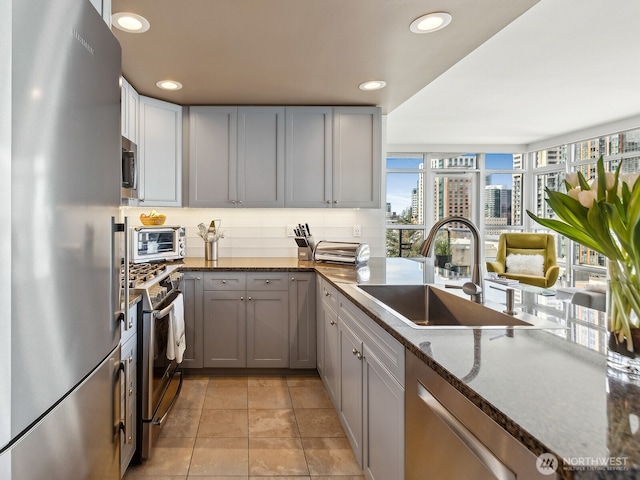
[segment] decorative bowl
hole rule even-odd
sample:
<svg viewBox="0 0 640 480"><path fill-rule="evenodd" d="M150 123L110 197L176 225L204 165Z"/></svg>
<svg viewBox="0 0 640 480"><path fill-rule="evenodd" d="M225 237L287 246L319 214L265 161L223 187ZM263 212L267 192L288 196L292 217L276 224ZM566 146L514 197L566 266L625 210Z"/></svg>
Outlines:
<svg viewBox="0 0 640 480"><path fill-rule="evenodd" d="M164 224L166 220L166 215L162 214L153 216L148 216L144 214L140 214L140 220L144 226L160 226Z"/></svg>

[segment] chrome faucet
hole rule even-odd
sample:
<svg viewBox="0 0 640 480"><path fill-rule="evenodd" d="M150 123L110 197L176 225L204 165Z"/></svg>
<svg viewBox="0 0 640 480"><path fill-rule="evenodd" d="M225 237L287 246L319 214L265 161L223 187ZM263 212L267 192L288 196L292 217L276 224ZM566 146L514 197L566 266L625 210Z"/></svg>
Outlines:
<svg viewBox="0 0 640 480"><path fill-rule="evenodd" d="M420 254L426 257L429 256L437 233L440 228L449 223L461 223L468 227L472 234L473 238L473 261L471 269L471 282L477 286L475 293L471 294L471 298L475 303L483 303L482 284L482 280L480 272L480 259L481 245L479 232L476 226L469 220L463 217L451 216L440 220L434 224L420 248Z"/></svg>

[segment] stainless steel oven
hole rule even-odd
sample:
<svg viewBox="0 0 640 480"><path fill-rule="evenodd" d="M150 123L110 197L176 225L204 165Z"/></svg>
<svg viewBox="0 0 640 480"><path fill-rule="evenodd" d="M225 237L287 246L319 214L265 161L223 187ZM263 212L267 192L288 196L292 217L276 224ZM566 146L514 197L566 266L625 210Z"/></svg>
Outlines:
<svg viewBox="0 0 640 480"><path fill-rule="evenodd" d="M124 199L138 199L138 172L137 149L137 145L125 137L121 137L122 155L122 182L121 197Z"/></svg>
<svg viewBox="0 0 640 480"><path fill-rule="evenodd" d="M140 369L139 396L141 419L138 424L140 433L138 445L139 455L142 460L150 458L164 421L179 395L182 384L182 375L177 358L173 355L167 356L167 346L171 336L171 318L176 312L177 305L182 302L181 289L184 275L176 270L178 264L140 264L131 266L130 275L133 282L139 277L143 283L133 287L134 291L143 295L143 313L139 333L139 359Z"/></svg>
<svg viewBox="0 0 640 480"><path fill-rule="evenodd" d="M133 263L162 262L183 259L186 254L186 238L185 227L181 226L140 226L131 228L130 237L130 258Z"/></svg>

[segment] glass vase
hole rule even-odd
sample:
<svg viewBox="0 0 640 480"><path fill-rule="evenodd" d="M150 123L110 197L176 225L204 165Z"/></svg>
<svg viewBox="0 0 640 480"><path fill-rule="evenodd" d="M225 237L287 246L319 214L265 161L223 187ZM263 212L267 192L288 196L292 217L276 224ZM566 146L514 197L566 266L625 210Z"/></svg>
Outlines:
<svg viewBox="0 0 640 480"><path fill-rule="evenodd" d="M633 267L620 262L609 261L609 276L607 292L607 331L608 335L607 354L607 361L610 372L636 382L640 382L640 312L640 283L637 276L633 272Z"/></svg>

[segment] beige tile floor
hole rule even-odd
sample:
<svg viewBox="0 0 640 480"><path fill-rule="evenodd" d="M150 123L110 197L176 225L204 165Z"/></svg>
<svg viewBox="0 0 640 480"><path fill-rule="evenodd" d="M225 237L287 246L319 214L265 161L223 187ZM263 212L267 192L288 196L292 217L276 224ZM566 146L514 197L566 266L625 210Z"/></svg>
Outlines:
<svg viewBox="0 0 640 480"><path fill-rule="evenodd" d="M126 471L125 480L249 480L262 478L296 480L364 480L363 473L359 467L331 402L319 377L309 376L278 377L260 376L226 377L187 376L177 403L169 415L151 459L141 465L133 465Z"/></svg>

